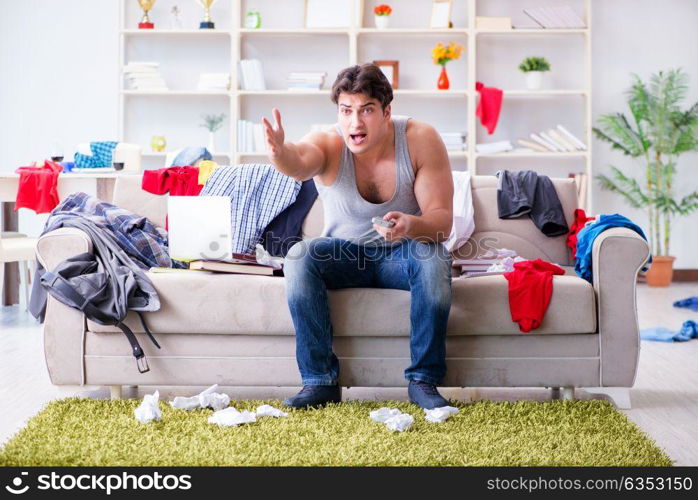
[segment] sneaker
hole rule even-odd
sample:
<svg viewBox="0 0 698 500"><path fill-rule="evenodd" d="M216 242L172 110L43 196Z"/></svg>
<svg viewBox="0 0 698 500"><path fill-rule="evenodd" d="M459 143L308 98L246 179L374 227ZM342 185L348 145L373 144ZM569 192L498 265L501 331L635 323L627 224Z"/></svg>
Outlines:
<svg viewBox="0 0 698 500"><path fill-rule="evenodd" d="M283 401L283 405L299 409L311 407L320 407L331 402L341 403L341 387L338 385L309 385L303 387L301 391L294 396Z"/></svg>
<svg viewBox="0 0 698 500"><path fill-rule="evenodd" d="M408 394L410 402L416 404L424 409L432 409L450 405L449 402L440 395L435 385L416 380L410 380L408 388Z"/></svg>

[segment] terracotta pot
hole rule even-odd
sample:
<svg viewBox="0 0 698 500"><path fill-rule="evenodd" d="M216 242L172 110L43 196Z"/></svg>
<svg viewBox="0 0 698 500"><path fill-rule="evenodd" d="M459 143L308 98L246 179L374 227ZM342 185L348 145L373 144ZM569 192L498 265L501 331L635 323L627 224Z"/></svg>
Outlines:
<svg viewBox="0 0 698 500"><path fill-rule="evenodd" d="M449 89L450 84L446 70L445 64L444 66L443 64L442 68L437 84L438 89L444 90Z"/></svg>
<svg viewBox="0 0 698 500"><path fill-rule="evenodd" d="M652 256L652 263L646 275L646 281L649 286L668 286L671 284L673 275L673 263L676 257L670 256Z"/></svg>

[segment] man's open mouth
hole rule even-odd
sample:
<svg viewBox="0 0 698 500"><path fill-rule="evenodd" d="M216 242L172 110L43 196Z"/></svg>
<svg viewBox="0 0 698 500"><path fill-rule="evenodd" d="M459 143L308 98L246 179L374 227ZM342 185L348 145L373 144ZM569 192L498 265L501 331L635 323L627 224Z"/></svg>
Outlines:
<svg viewBox="0 0 698 500"><path fill-rule="evenodd" d="M350 137L351 141L354 145L358 145L363 143L366 140L367 134L363 133L364 134L350 134Z"/></svg>

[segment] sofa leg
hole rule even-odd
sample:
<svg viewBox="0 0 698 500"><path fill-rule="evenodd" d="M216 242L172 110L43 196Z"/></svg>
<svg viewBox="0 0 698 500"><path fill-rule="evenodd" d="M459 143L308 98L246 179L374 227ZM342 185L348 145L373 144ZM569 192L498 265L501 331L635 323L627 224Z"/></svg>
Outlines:
<svg viewBox="0 0 698 500"><path fill-rule="evenodd" d="M122 386L120 385L114 385L110 386L110 399L114 400L121 399L122 397Z"/></svg>
<svg viewBox="0 0 698 500"><path fill-rule="evenodd" d="M630 392L630 388L626 387L592 387L586 388L583 389L590 394L597 394L606 395L615 405L619 409L631 409Z"/></svg>
<svg viewBox="0 0 698 500"><path fill-rule="evenodd" d="M564 401L570 401L574 399L574 387L572 386L565 386L561 388L561 399Z"/></svg>
<svg viewBox="0 0 698 500"><path fill-rule="evenodd" d="M560 398L560 388L558 387L551 387L551 399L554 400L559 400Z"/></svg>

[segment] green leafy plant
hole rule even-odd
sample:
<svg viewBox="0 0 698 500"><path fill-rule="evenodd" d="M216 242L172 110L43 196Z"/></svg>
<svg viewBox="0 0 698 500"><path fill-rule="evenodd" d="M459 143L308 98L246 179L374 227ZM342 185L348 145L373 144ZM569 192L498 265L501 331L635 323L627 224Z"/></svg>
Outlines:
<svg viewBox="0 0 698 500"><path fill-rule="evenodd" d="M540 71L542 72L550 70L550 64L545 58L541 57L528 57L522 61L518 68L525 73L533 71Z"/></svg>
<svg viewBox="0 0 698 500"><path fill-rule="evenodd" d="M222 127L223 121L225 118L225 114L215 115L205 114L201 116L204 120L204 123L200 124L200 126L206 128L210 132L215 132Z"/></svg>
<svg viewBox="0 0 698 500"><path fill-rule="evenodd" d="M611 164L612 176L596 175L602 188L620 194L632 207L646 209L649 220L649 233L651 252L656 255L670 255L671 219L676 216L685 216L698 209L698 191L694 191L678 199L673 196L673 184L678 158L682 153L698 150L698 102L683 111L680 106L688 91L688 76L679 68L651 75L648 83L643 82L637 75L633 74L633 83L626 93L632 122L622 113L602 115L598 118L599 127L592 128L596 136L624 154L639 160L637 165L643 168L641 181L636 180L636 172L627 174Z"/></svg>

